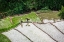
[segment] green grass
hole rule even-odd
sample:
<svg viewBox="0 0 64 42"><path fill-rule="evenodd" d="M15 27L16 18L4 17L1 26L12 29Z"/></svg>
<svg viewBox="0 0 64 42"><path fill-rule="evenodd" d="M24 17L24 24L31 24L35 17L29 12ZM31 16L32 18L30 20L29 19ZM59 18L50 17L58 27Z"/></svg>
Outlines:
<svg viewBox="0 0 64 42"><path fill-rule="evenodd" d="M47 13L52 11L48 9L49 10L38 10L37 13Z"/></svg>
<svg viewBox="0 0 64 42"><path fill-rule="evenodd" d="M31 13L23 15L17 16L13 16L12 20L13 22L12 24L10 21L10 17L7 17L3 19L1 19L0 24L0 33L3 32L4 32L13 28L17 26L20 22L22 19L25 23L26 19L27 18L31 19L32 22L40 22L40 20L37 16L35 12L31 12Z"/></svg>
<svg viewBox="0 0 64 42"><path fill-rule="evenodd" d="M40 22L40 20L38 16L37 16L35 12L32 12L27 15L21 16L22 20L25 21L26 21L26 18L28 18L33 22Z"/></svg>
<svg viewBox="0 0 64 42"><path fill-rule="evenodd" d="M5 35L1 34L0 35L0 42L11 42Z"/></svg>
<svg viewBox="0 0 64 42"><path fill-rule="evenodd" d="M10 21L9 17L6 18L1 20L0 23L0 29L3 29L4 27L7 28L13 25L10 23Z"/></svg>

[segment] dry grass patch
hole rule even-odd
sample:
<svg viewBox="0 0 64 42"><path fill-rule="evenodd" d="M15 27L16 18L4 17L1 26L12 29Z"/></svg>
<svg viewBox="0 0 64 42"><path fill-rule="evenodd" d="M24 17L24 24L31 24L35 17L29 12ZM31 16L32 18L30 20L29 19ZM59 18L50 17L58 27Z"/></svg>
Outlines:
<svg viewBox="0 0 64 42"><path fill-rule="evenodd" d="M46 19L53 19L51 18L55 19L59 19L59 15L58 17L59 11L52 11L50 12L42 13L36 14L39 16L41 20Z"/></svg>

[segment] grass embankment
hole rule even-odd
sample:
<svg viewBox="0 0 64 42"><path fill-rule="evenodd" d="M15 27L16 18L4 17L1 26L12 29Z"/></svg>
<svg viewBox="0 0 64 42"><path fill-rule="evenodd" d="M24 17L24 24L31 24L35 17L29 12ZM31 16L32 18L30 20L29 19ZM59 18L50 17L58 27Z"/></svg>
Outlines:
<svg viewBox="0 0 64 42"><path fill-rule="evenodd" d="M0 42L11 42L5 35L1 34L0 35Z"/></svg>
<svg viewBox="0 0 64 42"><path fill-rule="evenodd" d="M12 21L13 23L10 22L10 17L7 17L3 19L1 19L0 24L0 33L11 29L12 28L16 27L20 22L22 19L25 23L27 17L28 18L32 20L30 21L36 22L41 20L37 17L37 16L35 12L31 12L31 13L20 16L13 16Z"/></svg>

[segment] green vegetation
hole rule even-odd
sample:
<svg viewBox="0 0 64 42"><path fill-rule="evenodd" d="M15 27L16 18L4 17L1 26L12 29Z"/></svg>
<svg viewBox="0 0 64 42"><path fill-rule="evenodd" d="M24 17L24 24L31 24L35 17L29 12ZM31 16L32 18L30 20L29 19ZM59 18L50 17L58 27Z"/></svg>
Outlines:
<svg viewBox="0 0 64 42"><path fill-rule="evenodd" d="M64 19L64 7L62 5L62 9L60 11L59 15L61 19Z"/></svg>
<svg viewBox="0 0 64 42"><path fill-rule="evenodd" d="M18 12L23 11L21 13L25 11L28 11L34 9L35 10L40 9L47 6L48 8L49 6L49 9L55 10L59 10L61 7L61 5L64 5L64 1L63 3L64 0L51 0L53 1L49 0L9 0L11 1L7 0L0 0L0 5L1 3L0 10L0 11L4 11L13 10ZM3 10L3 8L4 8L4 9ZM25 10L24 11L24 9L25 9Z"/></svg>
<svg viewBox="0 0 64 42"><path fill-rule="evenodd" d="M5 35L1 34L0 35L0 42L11 42Z"/></svg>
<svg viewBox="0 0 64 42"><path fill-rule="evenodd" d="M16 26L18 24L13 24L10 22L10 18L8 16L7 18L1 19L0 24L0 32L3 32L12 28Z"/></svg>
<svg viewBox="0 0 64 42"><path fill-rule="evenodd" d="M0 18L3 18L5 16L12 15L19 14L27 12L34 10L38 10L43 9L43 10L47 9L54 10L60 10L62 5L64 6L64 0L0 0ZM45 8L44 9L44 7L45 7Z"/></svg>
<svg viewBox="0 0 64 42"><path fill-rule="evenodd" d="M45 7L37 11L37 14L42 13L47 13L52 11L47 7Z"/></svg>
<svg viewBox="0 0 64 42"><path fill-rule="evenodd" d="M3 19L1 19L0 24L0 32L3 32L11 29L12 28L16 27L20 22L21 20L25 22L26 22L26 18L29 18L31 21L36 22L40 22L40 20L37 16L35 12L31 12L31 13L19 16L13 16L12 20L12 24L10 21L10 17L7 17Z"/></svg>

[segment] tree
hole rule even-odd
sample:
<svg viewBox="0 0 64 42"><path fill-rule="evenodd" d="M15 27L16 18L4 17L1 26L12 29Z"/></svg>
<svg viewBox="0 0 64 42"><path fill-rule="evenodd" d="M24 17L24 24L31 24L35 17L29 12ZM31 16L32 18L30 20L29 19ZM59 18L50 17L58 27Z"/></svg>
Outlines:
<svg viewBox="0 0 64 42"><path fill-rule="evenodd" d="M46 7L47 7L52 10L60 10L62 5L64 6L64 0L0 0L0 13L4 12L8 12L10 14L7 14L7 15L19 14L30 11L34 10L38 10L43 8ZM11 14L11 13L12 13L13 14Z"/></svg>

